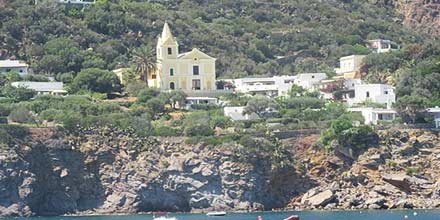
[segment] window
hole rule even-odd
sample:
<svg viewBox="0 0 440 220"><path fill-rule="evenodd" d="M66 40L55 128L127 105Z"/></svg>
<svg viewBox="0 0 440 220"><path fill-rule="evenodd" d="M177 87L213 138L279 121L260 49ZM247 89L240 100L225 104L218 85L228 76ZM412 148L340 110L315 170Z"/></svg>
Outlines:
<svg viewBox="0 0 440 220"><path fill-rule="evenodd" d="M152 77L152 79L156 79L156 74L153 74Z"/></svg>
<svg viewBox="0 0 440 220"><path fill-rule="evenodd" d="M388 91L384 91L384 94L387 95L388 95Z"/></svg>
<svg viewBox="0 0 440 220"><path fill-rule="evenodd" d="M192 89L195 90L200 90L201 88L201 83L200 79L194 79L196 80L192 80Z"/></svg>
<svg viewBox="0 0 440 220"><path fill-rule="evenodd" d="M369 98L370 97L370 93L368 92L366 92L366 97Z"/></svg>
<svg viewBox="0 0 440 220"><path fill-rule="evenodd" d="M193 66L193 75L199 75L199 66Z"/></svg>
<svg viewBox="0 0 440 220"><path fill-rule="evenodd" d="M171 67L169 71L171 77L172 76L174 75L174 69L172 68Z"/></svg>
<svg viewBox="0 0 440 220"><path fill-rule="evenodd" d="M18 71L21 73L23 73L23 70L21 69Z"/></svg>
<svg viewBox="0 0 440 220"><path fill-rule="evenodd" d="M168 55L171 55L172 53L172 48L168 48Z"/></svg>
<svg viewBox="0 0 440 220"><path fill-rule="evenodd" d="M315 78L314 74L313 76L312 74L312 78Z"/></svg>
<svg viewBox="0 0 440 220"><path fill-rule="evenodd" d="M170 89L173 90L175 89L175 85L174 82L170 82Z"/></svg>
<svg viewBox="0 0 440 220"><path fill-rule="evenodd" d="M9 68L5 70L7 71L5 72L11 72L11 69Z"/></svg>

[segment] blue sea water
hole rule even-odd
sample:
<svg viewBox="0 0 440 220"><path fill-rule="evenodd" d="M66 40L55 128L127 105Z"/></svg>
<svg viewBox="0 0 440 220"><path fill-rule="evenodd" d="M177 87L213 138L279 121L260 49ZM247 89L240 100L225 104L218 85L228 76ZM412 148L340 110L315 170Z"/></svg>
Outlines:
<svg viewBox="0 0 440 220"><path fill-rule="evenodd" d="M231 213L221 217L210 217L203 214L170 214L170 217L175 217L179 220L256 220L258 216L262 216L264 220L281 220L291 215L295 214L300 216L300 220L406 220L440 220L440 210L395 210L391 211L387 210L381 211L315 211L293 212L264 212L242 213ZM119 215L117 216L76 216L42 217L20 218L0 218L2 220L16 219L17 220L151 220L153 219L152 215ZM406 215L409 218L405 218Z"/></svg>

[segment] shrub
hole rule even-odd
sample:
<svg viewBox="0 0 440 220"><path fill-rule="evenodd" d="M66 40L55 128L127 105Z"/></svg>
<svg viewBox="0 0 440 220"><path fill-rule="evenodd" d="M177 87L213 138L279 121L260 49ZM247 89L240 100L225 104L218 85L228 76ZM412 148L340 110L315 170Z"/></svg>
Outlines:
<svg viewBox="0 0 440 220"><path fill-rule="evenodd" d="M18 125L10 125L0 124L0 130L4 130L7 134L14 138L21 139L23 139L29 135L29 130L25 127Z"/></svg>
<svg viewBox="0 0 440 220"><path fill-rule="evenodd" d="M214 130L210 127L208 125L198 124L193 124L195 125L190 125L186 127L185 128L185 135L190 136L209 136L214 135Z"/></svg>
<svg viewBox="0 0 440 220"><path fill-rule="evenodd" d="M12 105L8 104L0 104L0 116L9 116L10 112L11 114L12 109Z"/></svg>
<svg viewBox="0 0 440 220"><path fill-rule="evenodd" d="M192 104L191 107L192 109L197 110L207 110L218 109L221 107L215 104Z"/></svg>
<svg viewBox="0 0 440 220"><path fill-rule="evenodd" d="M296 109L317 108L321 108L324 106L324 102L321 100L317 98L313 97L293 97L286 100L287 109L288 108L292 109Z"/></svg>
<svg viewBox="0 0 440 220"><path fill-rule="evenodd" d="M146 86L145 82L137 81L132 82L128 83L126 87L126 91L132 96L138 97L140 92L141 91L146 88Z"/></svg>
<svg viewBox="0 0 440 220"><path fill-rule="evenodd" d="M11 121L21 123L27 123L32 121L32 116L30 113L29 109L23 106L20 106L10 113L9 118Z"/></svg>
<svg viewBox="0 0 440 220"><path fill-rule="evenodd" d="M174 136L178 136L182 135L182 133L179 129L170 127L168 126L161 126L154 129L154 135L157 136L169 137Z"/></svg>
<svg viewBox="0 0 440 220"><path fill-rule="evenodd" d="M232 122L230 118L229 117L221 116L215 116L211 118L211 126L215 128L215 127L224 128L228 127Z"/></svg>
<svg viewBox="0 0 440 220"><path fill-rule="evenodd" d="M410 167L406 169L405 172L406 174L410 176L419 174L421 172L421 168L417 167Z"/></svg>
<svg viewBox="0 0 440 220"><path fill-rule="evenodd" d="M12 143L13 141L13 139L6 130L2 128L1 130L0 128L0 144L4 144L8 145Z"/></svg>
<svg viewBox="0 0 440 220"><path fill-rule="evenodd" d="M153 98L158 96L160 93L161 92L157 89L153 88L146 88L141 90L140 90L137 95L137 101L141 103L145 103L149 100Z"/></svg>
<svg viewBox="0 0 440 220"><path fill-rule="evenodd" d="M330 150L332 146L331 143L333 141L337 141L339 147L347 147L358 150L363 150L368 146L375 143L377 140L377 136L374 132L370 126L364 125L356 127L353 126L352 121L353 121L350 115L344 115L339 118L331 123L330 128L322 132L320 141Z"/></svg>
<svg viewBox="0 0 440 220"><path fill-rule="evenodd" d="M9 98L12 98L17 101L26 101L31 99L32 98L36 95L36 92L33 90L22 87L14 88L16 87L9 86L5 86L2 90L3 95Z"/></svg>
<svg viewBox="0 0 440 220"><path fill-rule="evenodd" d="M60 115L60 116L57 121L60 121L63 125L64 128L69 131L74 131L77 127L77 126L81 125L81 121L82 117L80 114L72 112L68 112L70 113Z"/></svg>
<svg viewBox="0 0 440 220"><path fill-rule="evenodd" d="M53 121L57 118L59 114L66 114L63 111L55 109L45 109L47 110L43 110L39 115L39 117L43 120L49 121L49 122Z"/></svg>
<svg viewBox="0 0 440 220"><path fill-rule="evenodd" d="M149 110L152 114L157 114L165 112L165 104L163 100L159 98L152 98L147 101L145 105L146 105Z"/></svg>
<svg viewBox="0 0 440 220"><path fill-rule="evenodd" d="M151 133L152 128L151 123L151 119L149 115L148 114L144 114L140 116L136 116L132 118L131 126L137 135L141 137L146 137L150 135Z"/></svg>

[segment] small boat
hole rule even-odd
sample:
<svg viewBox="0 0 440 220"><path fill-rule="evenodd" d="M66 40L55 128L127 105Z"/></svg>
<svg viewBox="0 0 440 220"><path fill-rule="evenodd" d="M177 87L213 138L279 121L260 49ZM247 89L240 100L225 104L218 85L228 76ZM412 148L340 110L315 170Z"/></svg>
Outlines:
<svg viewBox="0 0 440 220"><path fill-rule="evenodd" d="M297 215L292 215L288 217L283 220L298 220L301 218Z"/></svg>
<svg viewBox="0 0 440 220"><path fill-rule="evenodd" d="M220 211L216 212L209 212L205 215L210 216L225 216L226 214L227 213L223 211Z"/></svg>
<svg viewBox="0 0 440 220"><path fill-rule="evenodd" d="M153 220L177 220L177 218L175 217L169 217L169 213L167 212L156 212L154 213L153 214Z"/></svg>

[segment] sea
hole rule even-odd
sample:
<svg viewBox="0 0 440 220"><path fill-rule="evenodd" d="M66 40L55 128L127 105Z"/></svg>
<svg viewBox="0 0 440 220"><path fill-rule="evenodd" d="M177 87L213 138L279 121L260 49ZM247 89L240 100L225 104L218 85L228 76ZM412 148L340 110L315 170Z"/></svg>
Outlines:
<svg viewBox="0 0 440 220"><path fill-rule="evenodd" d="M263 212L241 213L229 213L225 216L217 217L212 217L201 214L170 213L168 217L175 217L179 220L257 220L258 216L260 216L265 220L282 220L292 215L299 215L300 220L440 220L440 210L382 210L378 211L312 211L290 212ZM7 220L11 219L18 220L153 220L153 215L118 215L116 216L69 216L47 217L15 218L0 218L2 220Z"/></svg>

